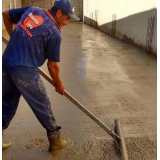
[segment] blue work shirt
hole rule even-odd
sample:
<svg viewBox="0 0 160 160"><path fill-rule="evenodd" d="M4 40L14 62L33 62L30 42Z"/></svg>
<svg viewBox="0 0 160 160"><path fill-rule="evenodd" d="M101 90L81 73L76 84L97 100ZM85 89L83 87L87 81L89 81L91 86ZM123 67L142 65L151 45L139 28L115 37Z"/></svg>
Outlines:
<svg viewBox="0 0 160 160"><path fill-rule="evenodd" d="M4 52L2 59L2 69L10 74L15 75L13 74L22 75L28 77L32 77L38 72L37 68L43 65L46 59L51 60L49 61L59 62L60 60L60 52L61 36L60 31L57 25L53 20L53 16L52 18L50 13L50 15L44 10L38 7L26 6L26 7L15 9L9 10L9 14L12 20L16 25L8 44Z"/></svg>

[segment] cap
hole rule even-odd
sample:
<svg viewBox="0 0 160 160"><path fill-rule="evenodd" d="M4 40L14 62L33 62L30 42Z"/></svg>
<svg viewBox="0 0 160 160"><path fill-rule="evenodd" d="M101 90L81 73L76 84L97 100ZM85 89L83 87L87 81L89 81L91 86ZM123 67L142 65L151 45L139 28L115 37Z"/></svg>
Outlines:
<svg viewBox="0 0 160 160"><path fill-rule="evenodd" d="M58 8L59 9L60 9L65 13L70 16L70 18L76 21L79 21L80 19L74 15L74 7L71 1L69 0L55 0L54 6Z"/></svg>

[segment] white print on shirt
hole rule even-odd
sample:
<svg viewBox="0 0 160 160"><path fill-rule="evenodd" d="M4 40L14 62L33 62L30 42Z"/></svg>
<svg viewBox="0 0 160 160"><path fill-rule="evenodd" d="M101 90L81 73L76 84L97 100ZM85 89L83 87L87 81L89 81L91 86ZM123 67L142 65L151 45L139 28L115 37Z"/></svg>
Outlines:
<svg viewBox="0 0 160 160"><path fill-rule="evenodd" d="M38 27L42 25L44 21L42 17L38 15L34 15L31 13L29 14L28 15L24 20L22 24L22 22L19 22L19 26L31 37L34 36L32 34L28 29L28 28L31 29Z"/></svg>
<svg viewBox="0 0 160 160"><path fill-rule="evenodd" d="M30 23L29 20L26 24L31 30L33 27Z"/></svg>
<svg viewBox="0 0 160 160"><path fill-rule="evenodd" d="M28 16L33 20L36 25L39 24L39 21L34 17L32 13L31 12Z"/></svg>

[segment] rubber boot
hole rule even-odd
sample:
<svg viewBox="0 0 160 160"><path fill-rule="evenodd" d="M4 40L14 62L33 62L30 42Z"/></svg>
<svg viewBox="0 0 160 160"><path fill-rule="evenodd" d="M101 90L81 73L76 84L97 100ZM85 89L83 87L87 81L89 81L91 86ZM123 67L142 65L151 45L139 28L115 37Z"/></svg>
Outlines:
<svg viewBox="0 0 160 160"><path fill-rule="evenodd" d="M6 143L2 143L2 150L4 150L10 147L11 147L11 142L7 143L6 145Z"/></svg>
<svg viewBox="0 0 160 160"><path fill-rule="evenodd" d="M53 151L58 149L62 149L68 146L69 145L67 141L66 140L62 140L60 137L60 130L57 130L53 132L52 135L53 136L48 137L50 145L49 146L49 151Z"/></svg>
<svg viewBox="0 0 160 160"><path fill-rule="evenodd" d="M7 143L3 143L2 141L2 150L9 149L7 148L11 147L11 142ZM3 129L2 131L2 137L3 135Z"/></svg>

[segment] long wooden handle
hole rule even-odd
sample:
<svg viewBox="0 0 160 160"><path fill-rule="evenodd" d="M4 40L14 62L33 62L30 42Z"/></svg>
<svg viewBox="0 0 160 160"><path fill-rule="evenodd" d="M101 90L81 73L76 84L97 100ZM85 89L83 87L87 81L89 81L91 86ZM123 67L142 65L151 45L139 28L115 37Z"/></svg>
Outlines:
<svg viewBox="0 0 160 160"><path fill-rule="evenodd" d="M102 128L111 136L114 138L116 138L118 140L122 139L121 138L111 130L103 123L95 116L80 103L74 98L65 90L64 93L65 97L67 98L81 110L87 115ZM53 80L45 73L42 69L38 68L39 69L39 73L51 84L54 86ZM7 44L8 42L8 40L2 36L2 41Z"/></svg>
<svg viewBox="0 0 160 160"><path fill-rule="evenodd" d="M65 90L64 93L65 97L67 98L81 110L87 115L94 121L102 128L110 135L113 137L118 139L119 141L120 139L121 138L112 131L103 123L88 110L80 103ZM42 76L49 82L54 86L54 84L52 80L44 71L39 68L39 71Z"/></svg>

